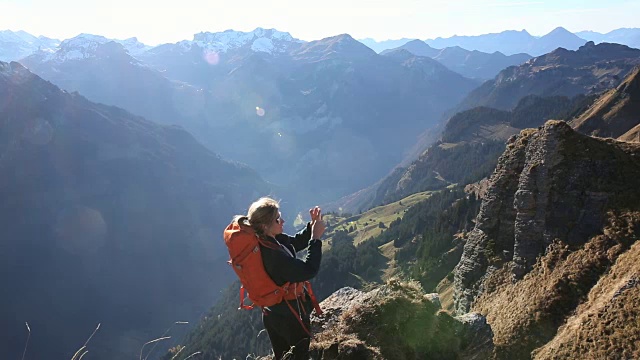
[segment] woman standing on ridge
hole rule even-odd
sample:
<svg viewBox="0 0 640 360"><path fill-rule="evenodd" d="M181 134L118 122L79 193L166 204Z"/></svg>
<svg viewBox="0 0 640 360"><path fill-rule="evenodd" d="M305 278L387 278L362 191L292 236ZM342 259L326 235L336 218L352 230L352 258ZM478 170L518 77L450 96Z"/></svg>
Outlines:
<svg viewBox="0 0 640 360"><path fill-rule="evenodd" d="M321 260L321 237L325 230L321 209L317 207L310 209L311 221L293 237L283 233L284 220L279 210L279 203L272 198L264 197L252 203L246 216L236 216L225 232L225 242L229 248L232 264L242 283L241 299L246 288L249 292L249 298L263 310L263 323L270 339L276 359L299 359L309 359L310 329L310 314L312 310L320 311L308 281L318 273ZM298 259L295 253L306 248L307 252L305 259ZM252 244L242 249L233 250L234 244ZM252 308L243 304L241 300L241 308ZM256 255L253 260L247 260L252 254Z"/></svg>

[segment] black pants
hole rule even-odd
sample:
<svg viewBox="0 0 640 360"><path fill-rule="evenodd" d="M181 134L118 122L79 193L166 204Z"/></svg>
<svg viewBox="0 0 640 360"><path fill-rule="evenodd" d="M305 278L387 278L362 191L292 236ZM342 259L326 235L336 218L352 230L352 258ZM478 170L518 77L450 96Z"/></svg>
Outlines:
<svg viewBox="0 0 640 360"><path fill-rule="evenodd" d="M273 307L271 311L267 311L263 312L263 323L270 339L276 360L288 359L305 360L309 360L309 354L310 336L301 325L295 315L284 302ZM310 323L309 316L303 313L302 320L306 329L310 329ZM291 301L290 304L297 311L296 301Z"/></svg>

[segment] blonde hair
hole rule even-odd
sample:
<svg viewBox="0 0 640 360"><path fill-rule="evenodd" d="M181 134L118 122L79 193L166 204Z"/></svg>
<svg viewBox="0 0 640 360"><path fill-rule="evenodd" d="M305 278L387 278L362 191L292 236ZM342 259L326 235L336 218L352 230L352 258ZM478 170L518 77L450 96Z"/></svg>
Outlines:
<svg viewBox="0 0 640 360"><path fill-rule="evenodd" d="M264 237L265 229L275 222L279 215L279 202L269 197L262 197L251 204L248 211L247 215L238 215L234 217L233 221L239 224L243 224L251 227L260 237Z"/></svg>

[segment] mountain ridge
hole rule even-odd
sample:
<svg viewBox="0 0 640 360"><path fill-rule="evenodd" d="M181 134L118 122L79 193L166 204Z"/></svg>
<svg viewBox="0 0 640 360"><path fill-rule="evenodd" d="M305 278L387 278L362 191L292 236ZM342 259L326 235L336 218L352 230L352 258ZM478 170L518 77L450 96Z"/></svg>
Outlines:
<svg viewBox="0 0 640 360"><path fill-rule="evenodd" d="M558 47L563 47L574 50L588 41L593 41L597 44L602 42L617 43L635 48L640 48L640 28L621 28L613 30L605 34L591 31L581 31L573 33L561 27L559 27L541 36L533 36L525 30L507 30L497 33L468 36L461 36L455 35L447 38L441 37L423 40L427 44L436 48L459 46L470 51L477 50L488 53L499 51L507 55L512 55L518 53L528 53L534 56L539 56ZM379 53L389 49L396 48L416 40L408 38L377 42L372 39L360 39L363 43ZM554 43L553 37L559 36L565 39ZM554 35L549 37L550 33ZM542 42L547 44L538 44Z"/></svg>
<svg viewBox="0 0 640 360"><path fill-rule="evenodd" d="M509 109L516 105L518 100L527 95L560 95L572 97L579 94L595 94L617 86L632 68L640 63L640 50L617 44L596 44L589 42L575 51L559 48L548 54L534 58L519 66L510 67L501 71L493 80L489 80L473 91L458 105L458 111L478 106L487 106L502 109Z"/></svg>
<svg viewBox="0 0 640 360"><path fill-rule="evenodd" d="M485 80L492 79L502 70L507 67L521 64L532 58L529 54L516 54L508 56L496 51L491 54L475 50L471 51L462 48L458 46L447 47L442 49L436 49L431 47L424 42L419 40L415 40L397 48L384 50L380 55L388 55L399 50L404 50L418 56L423 56L432 58L444 65L451 70L469 78Z"/></svg>
<svg viewBox="0 0 640 360"><path fill-rule="evenodd" d="M60 42L58 39L51 39L43 36L37 37L23 31L14 32L9 30L0 30L0 61L8 61L17 60L38 51L43 50L53 51L52 49L56 48Z"/></svg>
<svg viewBox="0 0 640 360"><path fill-rule="evenodd" d="M587 42L574 34L561 27L559 27L538 38L531 35L525 30L519 31L509 30L497 33L474 36L454 36L450 38L438 38L431 40L425 40L426 43L434 47L441 48L452 46L460 46L468 50L477 50L489 53L499 51L506 55L511 55L519 53L526 53L534 56L538 56L549 52L558 47L563 47L571 50L575 50L580 46Z"/></svg>

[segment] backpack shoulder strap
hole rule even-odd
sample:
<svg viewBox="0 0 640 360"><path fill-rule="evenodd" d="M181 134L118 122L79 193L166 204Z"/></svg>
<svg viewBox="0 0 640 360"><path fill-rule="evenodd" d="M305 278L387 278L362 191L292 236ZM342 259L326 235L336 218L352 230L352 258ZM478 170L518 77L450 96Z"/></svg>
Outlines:
<svg viewBox="0 0 640 360"><path fill-rule="evenodd" d="M320 307L316 297L313 292L311 284L308 280L304 282L304 287L305 287L308 293L315 311L317 316L324 314Z"/></svg>

